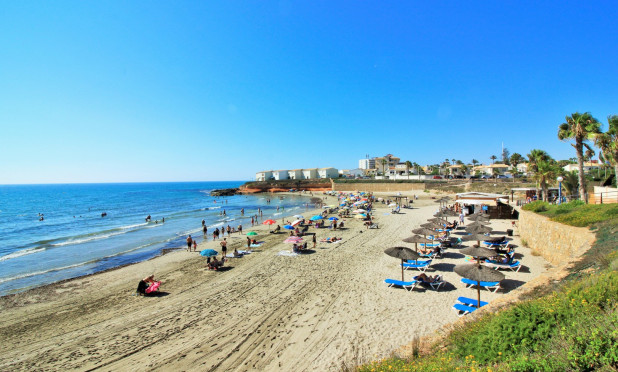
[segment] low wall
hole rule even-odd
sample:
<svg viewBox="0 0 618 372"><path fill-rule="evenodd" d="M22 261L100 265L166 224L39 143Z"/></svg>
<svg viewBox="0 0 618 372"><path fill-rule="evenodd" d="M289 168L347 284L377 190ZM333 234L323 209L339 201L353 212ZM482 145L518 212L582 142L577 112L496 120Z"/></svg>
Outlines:
<svg viewBox="0 0 618 372"><path fill-rule="evenodd" d="M425 183L397 183L393 182L375 183L377 182L369 183L338 183L332 182L332 191L340 191L347 192L359 190L359 191L376 192L386 192L409 191L421 191L425 189Z"/></svg>
<svg viewBox="0 0 618 372"><path fill-rule="evenodd" d="M587 228L570 226L551 221L547 218L532 212L520 210L519 221L519 233L522 240L526 242L527 246L540 254L546 260L555 266L564 264L579 256L590 248L595 239L595 235Z"/></svg>

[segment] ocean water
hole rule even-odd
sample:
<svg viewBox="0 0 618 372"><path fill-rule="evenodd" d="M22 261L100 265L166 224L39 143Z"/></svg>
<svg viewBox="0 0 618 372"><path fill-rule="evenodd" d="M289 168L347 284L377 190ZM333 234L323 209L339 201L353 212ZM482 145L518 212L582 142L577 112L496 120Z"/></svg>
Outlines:
<svg viewBox="0 0 618 372"><path fill-rule="evenodd" d="M309 202L309 197L292 195L270 197L271 203L267 205L267 195L239 195L215 198L209 195L210 190L237 187L244 182L194 182L186 183L77 184L51 185L0 185L0 296L46 284L148 259L160 254L164 248L186 248L186 238L189 233L200 242L204 239L201 224L203 218L207 223L210 240L214 228L229 225L236 228L241 223L245 232L250 230L251 215L256 215L259 207L263 212L263 219L284 217L303 213ZM144 221L151 214L151 222ZM240 212L243 207L245 211L244 217ZM227 216L220 215L224 209Z"/></svg>

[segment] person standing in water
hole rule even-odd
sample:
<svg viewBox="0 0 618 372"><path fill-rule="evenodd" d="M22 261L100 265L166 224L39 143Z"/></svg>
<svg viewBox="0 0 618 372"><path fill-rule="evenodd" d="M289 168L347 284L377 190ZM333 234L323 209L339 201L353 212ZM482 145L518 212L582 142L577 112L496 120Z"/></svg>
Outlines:
<svg viewBox="0 0 618 372"><path fill-rule="evenodd" d="M193 240L191 236L192 235L189 235L186 240L187 244L187 251L191 251L191 245L192 247Z"/></svg>

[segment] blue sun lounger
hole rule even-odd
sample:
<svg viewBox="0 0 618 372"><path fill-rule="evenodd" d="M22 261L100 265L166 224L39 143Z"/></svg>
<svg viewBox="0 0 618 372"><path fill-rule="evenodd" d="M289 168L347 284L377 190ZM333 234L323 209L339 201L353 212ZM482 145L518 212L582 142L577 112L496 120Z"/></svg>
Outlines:
<svg viewBox="0 0 618 372"><path fill-rule="evenodd" d="M405 289L412 291L419 282L417 280L409 281L404 281L393 279L385 279L385 283L388 284L388 287L399 286Z"/></svg>
<svg viewBox="0 0 618 372"><path fill-rule="evenodd" d="M511 263L500 263L489 261L491 260L486 260L484 263L485 266L496 269L496 270L501 269L510 269L513 271L517 272L519 271L521 267L521 263L519 261L515 261Z"/></svg>
<svg viewBox="0 0 618 372"><path fill-rule="evenodd" d="M500 282L487 282L481 281L480 283L480 287L482 287L492 291L495 293L496 291L500 289ZM461 278L461 282L466 285L466 289L467 288L473 287L479 285L479 282L465 278Z"/></svg>
<svg viewBox="0 0 618 372"><path fill-rule="evenodd" d="M470 306L476 307L479 302L478 301L478 300L465 297L458 297L457 301L465 305ZM480 305L481 307L487 305L488 303L489 302L481 301L480 300Z"/></svg>
<svg viewBox="0 0 618 372"><path fill-rule="evenodd" d="M475 300L470 299L463 297L459 297L458 300L461 303L457 303L453 305L453 309L457 312L460 317L468 314L473 312L479 308L475 306L478 302ZM481 301L481 307L486 305L489 303ZM462 303L461 304L462 300L467 303Z"/></svg>
<svg viewBox="0 0 618 372"><path fill-rule="evenodd" d="M420 271L425 272L427 268L428 268L432 261L431 258L430 260L422 261L418 261L416 262L408 260L408 262L402 264L405 269L416 269Z"/></svg>
<svg viewBox="0 0 618 372"><path fill-rule="evenodd" d="M436 280L432 282L428 282L421 279L417 276L413 278L423 285L427 285L432 289L438 291L441 286L445 284L443 280L442 275L438 275Z"/></svg>

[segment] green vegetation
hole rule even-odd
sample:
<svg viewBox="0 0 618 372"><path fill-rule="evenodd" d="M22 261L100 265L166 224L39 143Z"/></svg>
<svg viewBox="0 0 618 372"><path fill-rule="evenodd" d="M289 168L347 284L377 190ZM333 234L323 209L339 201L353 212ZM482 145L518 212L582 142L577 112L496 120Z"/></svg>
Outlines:
<svg viewBox="0 0 618 372"><path fill-rule="evenodd" d="M543 202L537 202L527 205L525 209L538 212L554 220L577 226L585 225L596 228L597 239L593 246L575 266L568 277L560 283L552 284L529 293L517 304L495 313L488 313L476 320L459 326L431 350L421 353L416 345L413 357L406 359L394 357L368 363L357 368L360 372L389 371L579 371L604 370L610 371L618 369L618 274L618 252L616 248L618 233L618 205L586 205L580 201L555 206Z"/></svg>
<svg viewBox="0 0 618 372"><path fill-rule="evenodd" d="M554 221L573 226L583 227L587 226L591 226L596 223L609 220L614 218L618 218L618 204L588 205L581 201L574 201L557 205L550 204L542 201L536 201L524 206L523 209L544 215Z"/></svg>

